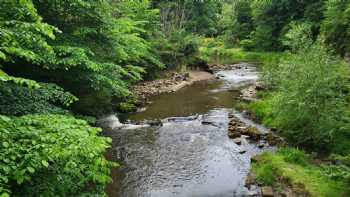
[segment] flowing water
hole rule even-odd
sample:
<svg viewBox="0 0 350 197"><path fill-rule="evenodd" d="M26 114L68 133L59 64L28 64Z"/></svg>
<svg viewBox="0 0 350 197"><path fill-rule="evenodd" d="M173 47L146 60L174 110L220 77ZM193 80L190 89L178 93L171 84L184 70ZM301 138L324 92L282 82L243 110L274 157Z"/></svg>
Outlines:
<svg viewBox="0 0 350 197"><path fill-rule="evenodd" d="M113 139L113 144L109 156L112 160L120 162L121 167L113 170L113 183L108 186L108 193L110 197L220 197L247 196L250 191L244 187L245 178L250 170L250 158L260 152L272 149L272 146L260 150L255 143L244 140L242 145L237 145L227 136L229 119L229 114L233 114L242 121L257 128L262 132L267 132L267 129L246 118L242 114L235 112L232 108L235 102L239 101L239 91L242 87L255 82L258 78L255 67L247 64L242 64L231 70L217 72L217 80L199 82L172 94L164 94L151 99L152 103L145 110L128 116L127 118L138 122L146 120L159 119L163 123L155 126L123 124L113 115L100 120L100 124L105 128L104 133ZM242 150L247 151L241 155Z"/></svg>

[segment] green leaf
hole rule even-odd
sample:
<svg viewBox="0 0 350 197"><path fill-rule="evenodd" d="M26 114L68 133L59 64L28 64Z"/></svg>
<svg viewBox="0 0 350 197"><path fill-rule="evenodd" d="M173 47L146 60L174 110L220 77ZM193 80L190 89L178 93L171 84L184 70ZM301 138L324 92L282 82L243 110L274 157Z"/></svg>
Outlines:
<svg viewBox="0 0 350 197"><path fill-rule="evenodd" d="M47 161L43 160L41 162L43 166L48 167L49 165L49 163Z"/></svg>
<svg viewBox="0 0 350 197"><path fill-rule="evenodd" d="M4 142L2 143L3 147L8 148L9 147L9 143L8 142Z"/></svg>
<svg viewBox="0 0 350 197"><path fill-rule="evenodd" d="M35 171L35 169L29 166L28 168L27 166L27 170L31 173L34 173Z"/></svg>
<svg viewBox="0 0 350 197"><path fill-rule="evenodd" d="M5 60L6 60L6 55L2 52L0 50L0 59Z"/></svg>

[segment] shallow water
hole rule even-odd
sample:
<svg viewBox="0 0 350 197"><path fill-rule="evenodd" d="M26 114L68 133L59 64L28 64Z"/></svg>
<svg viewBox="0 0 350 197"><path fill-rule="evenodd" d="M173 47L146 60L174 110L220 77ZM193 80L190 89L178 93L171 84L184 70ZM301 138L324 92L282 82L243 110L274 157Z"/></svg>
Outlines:
<svg viewBox="0 0 350 197"><path fill-rule="evenodd" d="M254 155L273 148L258 149L255 144L243 139L242 145L237 145L227 137L229 114L233 114L238 118L248 124L256 127L263 132L268 131L263 127L253 122L239 113L233 111L232 107L237 100L239 94L238 89L243 86L253 82L257 79L257 73L254 68L245 66L241 69L232 71L221 71L216 75L222 79L206 82L201 82L185 88L173 94L164 94L152 99L152 104L148 106L146 110L129 116L130 120L162 119L163 126L126 129L126 127L112 129L108 127L114 124L113 118L104 119L103 125L105 128L104 133L113 138L113 145L108 155L112 160L120 162L121 167L113 170L113 182L108 188L109 197L217 197L248 196L248 191L244 186L245 178L250 168L250 158ZM243 154L239 154L243 150L247 152Z"/></svg>

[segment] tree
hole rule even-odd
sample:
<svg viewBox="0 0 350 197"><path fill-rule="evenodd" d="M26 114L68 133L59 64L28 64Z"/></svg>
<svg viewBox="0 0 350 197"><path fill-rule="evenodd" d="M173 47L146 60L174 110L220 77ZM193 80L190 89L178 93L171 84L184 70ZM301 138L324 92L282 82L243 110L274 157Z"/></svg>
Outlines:
<svg viewBox="0 0 350 197"><path fill-rule="evenodd" d="M350 51L350 1L346 0L328 0L326 3L325 19L322 23L322 34L324 34L328 43L332 45L341 55L344 55Z"/></svg>

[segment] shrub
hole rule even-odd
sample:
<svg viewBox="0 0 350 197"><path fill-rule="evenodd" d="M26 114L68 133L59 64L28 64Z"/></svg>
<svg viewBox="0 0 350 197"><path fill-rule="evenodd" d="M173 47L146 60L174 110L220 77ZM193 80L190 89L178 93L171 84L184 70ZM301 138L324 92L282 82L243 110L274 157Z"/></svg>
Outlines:
<svg viewBox="0 0 350 197"><path fill-rule="evenodd" d="M5 115L24 115L32 113L48 113L63 114L70 113L65 108L78 99L71 94L65 91L61 88L54 84L39 83L41 87L34 89L32 89L25 86L20 86L16 84L4 82L0 82L0 114Z"/></svg>
<svg viewBox="0 0 350 197"><path fill-rule="evenodd" d="M241 40L239 44L240 44L241 47L245 50L250 51L254 49L254 42L252 40L248 39L243 39L245 40Z"/></svg>
<svg viewBox="0 0 350 197"><path fill-rule="evenodd" d="M86 194L95 194L104 195L104 186L111 180L109 176L110 169L114 164L106 160L103 156L111 141L109 138L101 137L97 136L101 129L90 127L87 122L69 116L59 115L28 115L20 117L12 118L4 116L0 116L0 183L0 195L10 194L14 196L80 196Z"/></svg>
<svg viewBox="0 0 350 197"><path fill-rule="evenodd" d="M283 130L285 135L292 141L298 144L310 146L322 150L330 150L335 144L335 139L341 136L345 137L348 136L349 121L347 119L347 111L348 83L348 78L349 70L347 66L331 54L321 38L315 42L306 34L295 34L293 53L289 53L274 70L267 70L267 71L276 87L275 91L269 102L271 106L267 109L272 109L271 116L273 125Z"/></svg>

